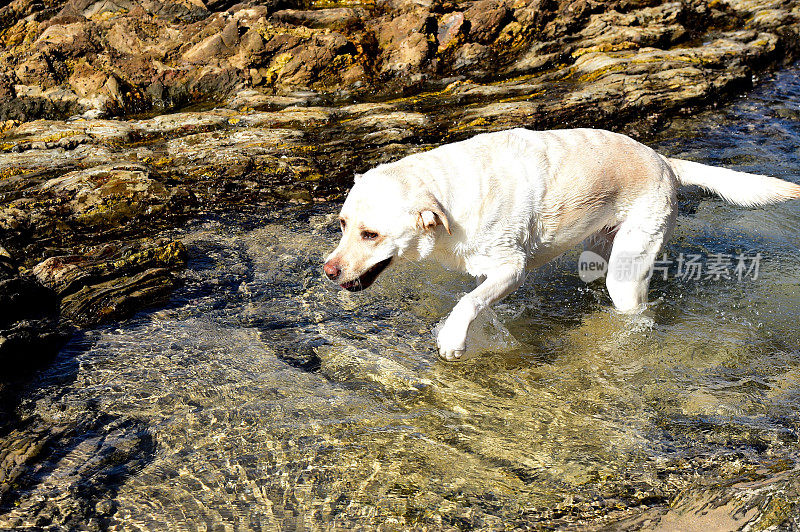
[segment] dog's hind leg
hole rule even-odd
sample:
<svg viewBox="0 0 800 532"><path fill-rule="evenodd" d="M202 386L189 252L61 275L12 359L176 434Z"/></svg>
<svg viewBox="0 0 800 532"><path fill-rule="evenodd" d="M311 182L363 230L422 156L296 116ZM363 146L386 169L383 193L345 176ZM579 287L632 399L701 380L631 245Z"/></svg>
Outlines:
<svg viewBox="0 0 800 532"><path fill-rule="evenodd" d="M647 295L653 265L657 254L670 232L675 219L675 213L673 205L660 205L661 209L653 209L649 206L650 212L639 211L638 215L634 213L621 223L615 237L609 260L609 265L606 277L606 285L615 307L621 312L632 313L643 309L647 303Z"/></svg>

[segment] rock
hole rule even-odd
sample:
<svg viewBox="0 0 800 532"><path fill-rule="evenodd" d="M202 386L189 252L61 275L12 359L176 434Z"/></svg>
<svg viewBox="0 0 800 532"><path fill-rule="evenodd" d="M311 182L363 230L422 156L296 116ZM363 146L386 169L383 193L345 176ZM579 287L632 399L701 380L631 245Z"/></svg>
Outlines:
<svg viewBox="0 0 800 532"><path fill-rule="evenodd" d="M491 42L497 35L500 29L507 20L509 15L509 11L503 0L479 0L472 5L464 14L465 19L469 22L470 28L467 36L469 40L485 44Z"/></svg>
<svg viewBox="0 0 800 532"><path fill-rule="evenodd" d="M106 528L108 514L114 511L116 504L110 498L115 492L111 487L130 471L138 471L151 462L155 447L154 438L144 422L134 417L108 414L91 409L74 420L57 415L43 419L30 419L8 431L0 445L0 502L12 509L4 514L4 523L14 529L23 528L28 516L35 515L40 523L47 517L67 529L102 530ZM54 466L59 468L58 483L42 479L42 470L53 470ZM81 494L77 497L64 497L65 493ZM30 498L20 497L21 493L35 494Z"/></svg>
<svg viewBox="0 0 800 532"><path fill-rule="evenodd" d="M80 97L88 97L94 95L103 87L106 82L107 76L102 72L100 72L91 67L84 59L76 64L71 75L68 80L69 84Z"/></svg>
<svg viewBox="0 0 800 532"><path fill-rule="evenodd" d="M242 51L251 56L261 53L264 49L264 40L258 32L257 30L250 28L242 38Z"/></svg>
<svg viewBox="0 0 800 532"><path fill-rule="evenodd" d="M54 316L49 316L38 319L21 319L16 321L0 330L0 361L3 365L4 371L0 381L0 393L4 384L19 378L21 374L25 374L51 361L70 334L70 330Z"/></svg>
<svg viewBox="0 0 800 532"><path fill-rule="evenodd" d="M424 128L430 126L430 119L422 113L404 112L396 111L398 112L367 114L369 115L354 119L348 124L355 128L375 129L394 128Z"/></svg>
<svg viewBox="0 0 800 532"><path fill-rule="evenodd" d="M429 56L430 44L427 35L416 33L400 42L385 61L382 71L395 73L408 72L418 69L425 63Z"/></svg>
<svg viewBox="0 0 800 532"><path fill-rule="evenodd" d="M441 52L455 45L459 37L463 34L465 27L465 21L464 14L460 12L454 12L446 15L441 18L438 25L437 37L438 45L438 51Z"/></svg>
<svg viewBox="0 0 800 532"><path fill-rule="evenodd" d="M378 44L383 52L383 63L380 71L386 73L399 73L417 69L423 65L428 57L431 46L429 39L435 19L427 11L419 10L384 21L376 26L376 33Z"/></svg>
<svg viewBox="0 0 800 532"><path fill-rule="evenodd" d="M178 240L169 242L143 243L121 247L113 244L102 246L82 255L62 256L48 258L35 266L32 271L37 281L60 297L61 317L79 325L85 326L123 317L143 307L162 301L178 283L171 273L185 268L187 253L186 248Z"/></svg>
<svg viewBox="0 0 800 532"><path fill-rule="evenodd" d="M22 320L39 319L52 313L55 300L54 294L46 289L30 277L21 275L15 271L11 272L5 270L0 279L0 329L12 327L15 322Z"/></svg>
<svg viewBox="0 0 800 532"><path fill-rule="evenodd" d="M216 59L219 55L232 52L225 44L221 34L215 34L207 38L191 48L182 56L186 61L200 63L206 63Z"/></svg>
<svg viewBox="0 0 800 532"><path fill-rule="evenodd" d="M50 25L39 37L33 44L37 49L56 52L60 54L75 57L81 56L88 52L97 50L97 45L92 38L90 25L86 22L77 22L69 24L58 24Z"/></svg>
<svg viewBox="0 0 800 532"><path fill-rule="evenodd" d="M200 101L225 101L257 85L267 98L299 88L364 96L417 93L428 83L437 84L456 74L486 81L558 67L567 67L582 55L594 52L615 52L654 47L667 51L682 43L709 43L715 36L710 28L735 28L747 21L751 28L771 34L786 51L785 62L800 54L800 33L796 25L797 0L775 5L765 0L683 4L656 0L616 0L607 4L589 0L465 0L457 4L449 0L385 1L376 6L300 9L300 5L276 1L235 3L221 0L206 3L183 0L148 1L145 5L128 0L78 1L67 2L59 11L28 1L2 11L3 43L8 52L0 57L0 103L0 120L78 115L97 117L134 113L154 107L169 109ZM762 66L750 65L754 71L779 61L777 55ZM712 71L726 78L723 67Z"/></svg>
<svg viewBox="0 0 800 532"><path fill-rule="evenodd" d="M60 296L72 294L83 288L112 278L126 276L155 268L168 269L175 272L186 266L187 250L180 241L170 241L161 243L130 245L121 248L114 244L107 244L82 255L63 256L51 257L39 263L32 269L32 273L38 282Z"/></svg>
<svg viewBox="0 0 800 532"><path fill-rule="evenodd" d="M0 101L8 101L16 97L16 94L14 90L13 83L9 76L4 74L0 74Z"/></svg>
<svg viewBox="0 0 800 532"><path fill-rule="evenodd" d="M459 48L454 54L452 66L454 70L462 70L472 68L485 63L491 54L490 48L484 45L473 43L467 43Z"/></svg>
<svg viewBox="0 0 800 532"><path fill-rule="evenodd" d="M146 137L166 137L181 132L185 134L223 127L236 117L235 113L225 109L200 112L191 112L166 114L135 122L136 130Z"/></svg>
<svg viewBox="0 0 800 532"><path fill-rule="evenodd" d="M323 44L303 44L278 57L268 71L265 77L273 83L295 86L308 87L318 78L323 70L333 61L336 54L335 50Z"/></svg>
<svg viewBox="0 0 800 532"><path fill-rule="evenodd" d="M345 30L357 26L361 21L361 12L355 9L342 7L343 8L330 8L324 9L302 10L290 9L278 11L272 14L272 19L281 22L289 24L305 26L311 28L327 28L337 30Z"/></svg>
<svg viewBox="0 0 800 532"><path fill-rule="evenodd" d="M125 221L139 216L152 215L165 207L175 193L151 177L151 170L144 165L130 164L110 164L95 167L91 169L71 172L45 182L42 187L42 191L61 199L74 219L85 225L117 225Z"/></svg>
<svg viewBox="0 0 800 532"><path fill-rule="evenodd" d="M228 20L228 22L220 33L223 45L229 49L235 47L239 41L239 22L235 19Z"/></svg>
<svg viewBox="0 0 800 532"><path fill-rule="evenodd" d="M44 88L48 88L57 84L59 80L51 68L44 55L40 53L33 57L21 63L14 71L15 76L24 84L32 85L37 84Z"/></svg>
<svg viewBox="0 0 800 532"><path fill-rule="evenodd" d="M162 303L177 285L177 281L168 270L161 268L153 268L140 273L116 278L95 285L84 286L81 290L63 297L61 307L61 315L77 325L88 326L112 320L117 320L128 316L144 307Z"/></svg>
<svg viewBox="0 0 800 532"><path fill-rule="evenodd" d="M175 161L183 165L186 170L203 169L207 170L211 167L216 166L223 167L231 165L233 161L260 156L271 156L281 152L281 146L287 143L294 143L303 137L303 132L287 129L266 129L250 128L234 132L229 135L224 135L214 132L196 134L173 140L167 142L167 154Z"/></svg>
<svg viewBox="0 0 800 532"><path fill-rule="evenodd" d="M378 386L385 393L389 395L398 395L402 397L413 397L425 393L432 393L433 382L420 376L397 361L371 350L355 348L350 346L322 345L315 348L320 361L320 372L334 382L357 383L367 383Z"/></svg>
<svg viewBox="0 0 800 532"><path fill-rule="evenodd" d="M4 392L5 384L15 379L19 373L28 371L40 364L49 361L68 335L68 331L58 320L58 300L55 293L37 282L34 277L19 272L15 263L6 249L0 246L0 363L4 369L0 377L0 398Z"/></svg>
<svg viewBox="0 0 800 532"><path fill-rule="evenodd" d="M301 129L306 129L325 126L333 119L334 114L329 108L319 107L289 107L277 112L259 112L249 113L238 118L237 125L248 127L275 128L278 127L284 128L289 127Z"/></svg>
<svg viewBox="0 0 800 532"><path fill-rule="evenodd" d="M102 88L103 92L120 106L124 107L126 102L121 85L117 78L114 76L109 76Z"/></svg>
<svg viewBox="0 0 800 532"><path fill-rule="evenodd" d="M313 92L299 93L296 92L284 95L278 95L266 94L260 91L251 89L249 90L243 90L238 92L225 102L225 106L229 108L236 109L276 110L290 106L296 106L317 105L322 101L319 94Z"/></svg>

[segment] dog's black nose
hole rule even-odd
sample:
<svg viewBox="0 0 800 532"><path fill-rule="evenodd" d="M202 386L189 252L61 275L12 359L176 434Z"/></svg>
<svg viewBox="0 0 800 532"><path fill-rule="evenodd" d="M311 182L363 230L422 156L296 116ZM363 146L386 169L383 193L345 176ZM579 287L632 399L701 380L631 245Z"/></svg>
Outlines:
<svg viewBox="0 0 800 532"><path fill-rule="evenodd" d="M324 264L323 269L326 275L329 279L333 280L337 279L341 272L340 268L336 265L329 261Z"/></svg>

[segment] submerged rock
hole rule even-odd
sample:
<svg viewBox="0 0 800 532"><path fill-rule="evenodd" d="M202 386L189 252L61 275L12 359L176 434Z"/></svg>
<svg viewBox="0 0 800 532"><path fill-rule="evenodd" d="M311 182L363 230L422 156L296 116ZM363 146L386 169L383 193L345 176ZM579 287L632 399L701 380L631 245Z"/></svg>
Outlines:
<svg viewBox="0 0 800 532"><path fill-rule="evenodd" d="M107 244L78 255L51 257L37 264L32 270L20 271L5 249L0 246L0 361L4 368L0 384L0 397L4 396L6 385L29 371L50 360L67 337L72 333L74 325L87 326L125 317L142 308L163 302L178 283L173 274L186 265L186 248L178 241L164 242L129 244L122 246Z"/></svg>
<svg viewBox="0 0 800 532"><path fill-rule="evenodd" d="M372 350L355 348L348 346L322 346L317 349L322 373L333 381L353 384L362 383L370 383L379 387L385 394L413 398L424 393L432 393L433 382L425 378L394 360Z"/></svg>

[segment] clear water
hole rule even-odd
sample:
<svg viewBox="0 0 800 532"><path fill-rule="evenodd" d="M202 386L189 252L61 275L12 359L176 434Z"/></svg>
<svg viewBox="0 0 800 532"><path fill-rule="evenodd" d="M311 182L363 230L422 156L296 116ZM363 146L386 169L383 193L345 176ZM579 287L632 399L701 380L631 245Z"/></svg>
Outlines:
<svg viewBox="0 0 800 532"><path fill-rule="evenodd" d="M689 191L681 197L683 214L666 255L761 254L758 279L655 280L648 317L635 321L615 315L601 281L586 286L577 276L577 252L537 271L472 334L487 353L455 365L436 360L431 331L473 281L429 265L402 264L384 273L370 290L355 294L337 290L321 278L320 263L338 239L335 204L198 221L176 232L192 252L184 284L166 308L143 312L124 323L79 334L62 350L56 362L28 385L16 410L18 421L0 442L1 455L33 454L6 494L0 526L158 530L393 529L622 528L675 529L691 525L714 529L799 525L797 466L800 378L800 203L747 211ZM796 180L800 174L800 67L783 72L728 108L676 121L652 143L663 153Z"/></svg>

